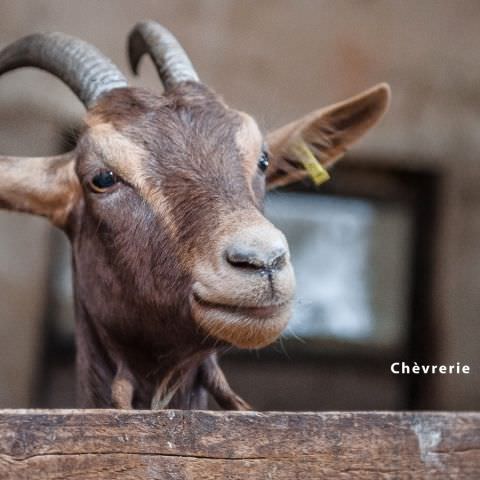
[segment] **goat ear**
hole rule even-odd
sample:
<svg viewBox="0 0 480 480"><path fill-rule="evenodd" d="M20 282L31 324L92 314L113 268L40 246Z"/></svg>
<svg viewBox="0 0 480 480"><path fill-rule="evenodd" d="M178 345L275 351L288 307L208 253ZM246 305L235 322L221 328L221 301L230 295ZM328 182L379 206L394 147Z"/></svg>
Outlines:
<svg viewBox="0 0 480 480"><path fill-rule="evenodd" d="M57 226L61 228L65 226L69 214L76 200L80 194L80 185L74 169L75 161L73 152L62 155L50 157L20 157L0 156L0 208L31 213L47 217Z"/></svg>
<svg viewBox="0 0 480 480"><path fill-rule="evenodd" d="M309 175L304 167L305 161L301 153L306 147L323 167L328 167L341 158L348 148L378 122L388 107L390 96L390 87L386 84L380 84L357 96L320 110L315 111L298 120L270 133L267 138L271 154L270 164L267 173L267 188L270 189L289 184L303 179Z"/></svg>

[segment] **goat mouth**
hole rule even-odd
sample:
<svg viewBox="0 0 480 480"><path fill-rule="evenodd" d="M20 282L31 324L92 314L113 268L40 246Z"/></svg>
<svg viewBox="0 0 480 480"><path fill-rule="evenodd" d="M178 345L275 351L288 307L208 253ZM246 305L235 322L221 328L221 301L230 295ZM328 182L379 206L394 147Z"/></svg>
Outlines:
<svg viewBox="0 0 480 480"><path fill-rule="evenodd" d="M265 319L270 319L289 306L290 302L285 302L263 306L253 306L231 305L212 302L204 299L194 292L192 295L193 302L204 309L213 310L221 312L228 316L238 316L251 318L255 318L260 320Z"/></svg>
<svg viewBox="0 0 480 480"><path fill-rule="evenodd" d="M292 301L289 297L287 301L258 305L245 305L246 301L239 298L235 304L228 302L217 302L213 299L207 299L194 290L190 300L193 318L202 331L212 338L240 348L258 348L266 346L276 340L287 324L291 314Z"/></svg>

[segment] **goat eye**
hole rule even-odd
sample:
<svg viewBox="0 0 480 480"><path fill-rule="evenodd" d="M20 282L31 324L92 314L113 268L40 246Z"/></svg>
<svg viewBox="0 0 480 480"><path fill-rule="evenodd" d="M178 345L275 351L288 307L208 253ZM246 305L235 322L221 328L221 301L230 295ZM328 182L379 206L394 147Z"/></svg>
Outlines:
<svg viewBox="0 0 480 480"><path fill-rule="evenodd" d="M103 193L117 183L118 179L115 174L111 171L103 171L93 177L90 183L93 190L99 193Z"/></svg>
<svg viewBox="0 0 480 480"><path fill-rule="evenodd" d="M269 163L269 157L268 152L264 151L263 151L258 161L258 168L263 172L265 172L267 170Z"/></svg>

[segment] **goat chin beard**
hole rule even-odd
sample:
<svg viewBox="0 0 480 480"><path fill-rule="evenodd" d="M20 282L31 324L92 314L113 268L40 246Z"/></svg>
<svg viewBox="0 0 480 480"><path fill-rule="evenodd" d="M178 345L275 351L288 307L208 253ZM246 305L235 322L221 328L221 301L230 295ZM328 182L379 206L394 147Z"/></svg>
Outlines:
<svg viewBox="0 0 480 480"><path fill-rule="evenodd" d="M238 307L210 304L195 298L192 301L192 310L195 321L206 333L214 338L240 348L259 348L269 345L277 339L286 326L291 315L292 303L288 302L278 305L263 307Z"/></svg>

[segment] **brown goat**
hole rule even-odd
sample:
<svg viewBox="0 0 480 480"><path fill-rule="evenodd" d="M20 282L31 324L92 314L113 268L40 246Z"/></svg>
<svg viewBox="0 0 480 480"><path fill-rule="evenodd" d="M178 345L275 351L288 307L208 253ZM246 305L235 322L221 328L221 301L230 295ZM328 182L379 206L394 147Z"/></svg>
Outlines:
<svg viewBox="0 0 480 480"><path fill-rule="evenodd" d="M59 33L36 34L22 38L0 51L0 74L23 66L34 66L54 74L70 86L87 108L84 129L73 152L49 158L0 157L0 207L45 216L67 233L73 248L77 361L80 404L86 407L152 408L205 408L209 391L223 408L244 409L248 405L231 391L217 363L216 352L229 345L249 348L262 347L274 341L288 323L294 291L294 278L285 237L261 214L265 190L306 178L307 174L298 144L324 166L330 166L383 115L389 101L389 89L384 83L354 98L310 114L264 137L252 117L228 107L223 100L200 82L183 49L169 32L154 22L139 23L129 37L129 57L134 72L144 53L151 55L165 88L163 96L140 88L131 88L116 67L90 44Z"/></svg>

